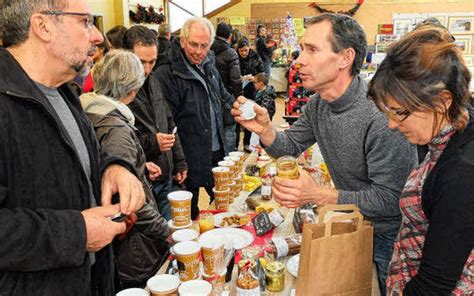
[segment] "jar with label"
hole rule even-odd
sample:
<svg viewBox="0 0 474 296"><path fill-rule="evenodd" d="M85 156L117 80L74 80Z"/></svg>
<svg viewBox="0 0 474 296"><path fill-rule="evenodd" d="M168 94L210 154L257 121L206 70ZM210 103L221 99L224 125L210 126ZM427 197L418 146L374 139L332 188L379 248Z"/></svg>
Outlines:
<svg viewBox="0 0 474 296"><path fill-rule="evenodd" d="M271 292L279 292L283 290L284 289L285 281L285 266L283 263L276 261L268 263L267 263L265 268L266 284L266 289Z"/></svg>
<svg viewBox="0 0 474 296"><path fill-rule="evenodd" d="M291 179L298 179L299 177L299 173L297 159L291 156L283 156L277 159L277 176L282 178Z"/></svg>
<svg viewBox="0 0 474 296"><path fill-rule="evenodd" d="M299 253L301 248L302 238L301 234L296 234L288 237L276 237L272 238L265 249L268 253L269 252L274 255L275 258L280 258L282 257L295 255Z"/></svg>
<svg viewBox="0 0 474 296"><path fill-rule="evenodd" d="M272 180L273 178L276 174L276 166L275 166L271 164L267 166L267 170L264 174L261 179L262 184L261 189L261 196L263 200L271 200L271 194Z"/></svg>

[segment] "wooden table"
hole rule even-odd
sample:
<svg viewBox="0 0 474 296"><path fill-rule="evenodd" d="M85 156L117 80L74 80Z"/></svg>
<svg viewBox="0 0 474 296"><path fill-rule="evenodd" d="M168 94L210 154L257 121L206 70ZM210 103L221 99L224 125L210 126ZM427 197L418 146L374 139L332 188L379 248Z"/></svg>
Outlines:
<svg viewBox="0 0 474 296"><path fill-rule="evenodd" d="M295 233L292 223L294 214L294 209L281 209L286 214L284 222L275 229L274 230L273 237L285 237ZM279 292L271 292L267 291L261 293L266 296L287 296L292 295L291 290L295 287L296 279L285 269L285 287L283 291ZM248 211L245 200L249 196L250 192L242 191L239 197L235 199L233 204L229 207L229 211L233 211L237 212ZM235 295L235 283L237 276L237 266L234 266L232 277L231 281L225 285L230 288L230 295ZM378 296L380 295L375 268L374 266L372 285L372 292L371 296ZM169 263L167 260L158 272L158 274L165 273ZM286 265L287 261L292 257L285 257L277 259ZM216 209L213 202L208 209L212 210ZM271 203L275 203L272 199Z"/></svg>

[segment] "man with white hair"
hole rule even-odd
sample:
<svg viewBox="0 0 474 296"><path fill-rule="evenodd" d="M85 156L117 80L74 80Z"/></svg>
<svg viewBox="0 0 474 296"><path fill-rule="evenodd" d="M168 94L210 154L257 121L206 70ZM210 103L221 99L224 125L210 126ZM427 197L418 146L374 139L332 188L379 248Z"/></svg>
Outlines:
<svg viewBox="0 0 474 296"><path fill-rule="evenodd" d="M109 244L117 234L123 233L126 228L125 223L112 221L110 217L120 212L129 215L143 206L145 195L140 181L123 166L132 169L128 162L103 154L99 156L99 148L94 133L77 97L66 84L79 74L86 72L97 44L102 43L103 37L94 26L90 8L85 0L5 0L0 7L0 23L5 49L0 49L0 145L0 248L0 295L114 295L113 258ZM118 192L120 204L113 205L112 196Z"/></svg>
<svg viewBox="0 0 474 296"><path fill-rule="evenodd" d="M187 189L193 193L191 215L194 219L199 213L198 203L199 187L204 187L213 200L212 188L214 184L211 169L225 156L225 139L222 111L226 107L229 111L234 100L232 95L228 93L223 84L215 64L214 54L209 50L215 35L212 24L206 18L193 17L186 21L181 31L180 42L180 49L176 46L170 51L169 59L157 68L155 74L161 84L164 95L168 102L180 134L182 145L188 166L188 177L185 182Z"/></svg>

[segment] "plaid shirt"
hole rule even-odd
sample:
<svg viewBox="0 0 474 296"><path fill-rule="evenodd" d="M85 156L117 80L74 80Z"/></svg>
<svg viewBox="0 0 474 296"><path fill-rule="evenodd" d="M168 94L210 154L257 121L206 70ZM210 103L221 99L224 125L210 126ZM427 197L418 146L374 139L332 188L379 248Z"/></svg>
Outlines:
<svg viewBox="0 0 474 296"><path fill-rule="evenodd" d="M423 249L425 241L425 236L429 227L429 222L422 208L422 197L421 197L423 186L427 177L435 165L455 131L451 126L448 126L436 137L429 143L429 151L421 165L412 171L401 194L400 202L400 206L402 213L402 222L400 230L394 245L394 250L389 267L389 274L387 278L387 295L402 295L405 285L417 274L423 254ZM472 252L465 264L461 277L451 295L471 295L472 289L472 270L469 272L469 266L473 267L474 259L474 252Z"/></svg>

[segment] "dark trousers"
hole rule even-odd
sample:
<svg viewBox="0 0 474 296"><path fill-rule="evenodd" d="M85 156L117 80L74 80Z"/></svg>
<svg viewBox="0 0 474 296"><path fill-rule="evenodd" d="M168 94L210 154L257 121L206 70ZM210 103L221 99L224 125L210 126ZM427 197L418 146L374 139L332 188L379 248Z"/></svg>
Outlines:
<svg viewBox="0 0 474 296"><path fill-rule="evenodd" d="M172 192L173 190L172 181L170 178L169 180L160 182L157 182L153 184L153 190L155 197L155 198L159 212L163 218L164 217L168 222L171 218L171 209L169 201L167 197L168 193Z"/></svg>
<svg viewBox="0 0 474 296"><path fill-rule="evenodd" d="M200 187L191 187L187 186L187 191L191 191L193 195L191 205L191 216L192 220L195 220L199 214L199 208L198 204L199 198L199 191ZM214 181L212 173L206 173L210 176L207 181L205 186L203 186L210 197L210 202L214 201L214 195L212 190L214 186ZM219 161L223 160L224 154L223 149L218 151L213 151L212 158L212 163L211 168L216 166Z"/></svg>
<svg viewBox="0 0 474 296"><path fill-rule="evenodd" d="M377 274L380 291L382 295L386 295L386 280L388 273L389 264L392 256L394 242L398 233L398 230L394 231L381 233L374 233L374 246L373 259L377 269Z"/></svg>

